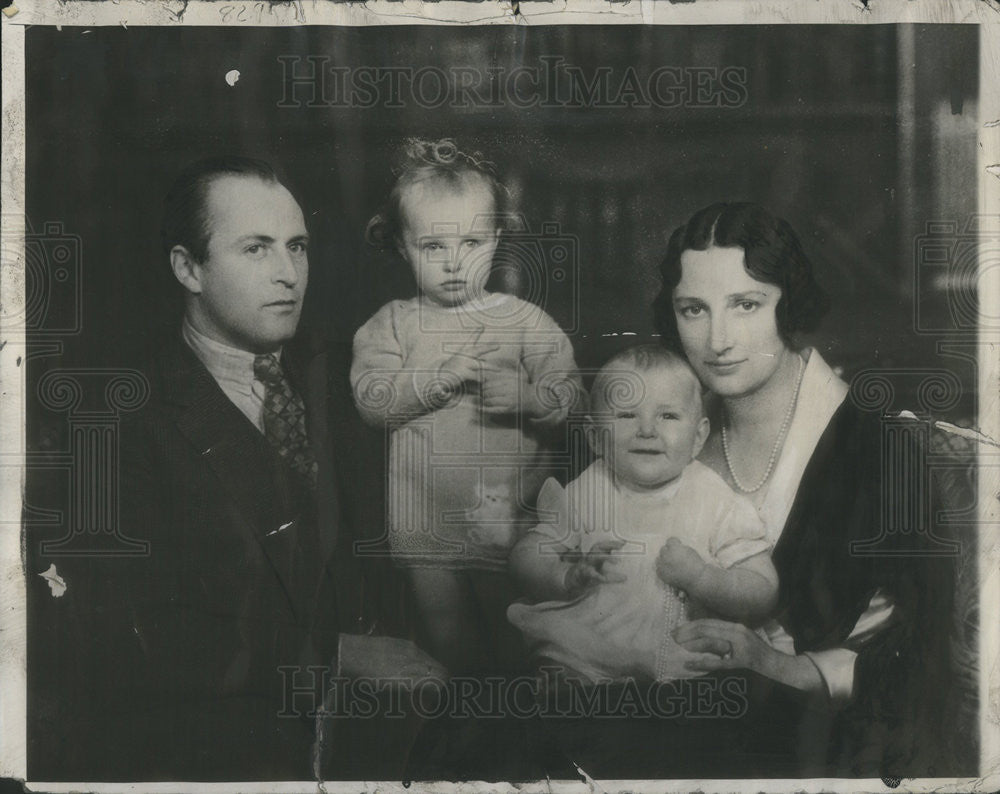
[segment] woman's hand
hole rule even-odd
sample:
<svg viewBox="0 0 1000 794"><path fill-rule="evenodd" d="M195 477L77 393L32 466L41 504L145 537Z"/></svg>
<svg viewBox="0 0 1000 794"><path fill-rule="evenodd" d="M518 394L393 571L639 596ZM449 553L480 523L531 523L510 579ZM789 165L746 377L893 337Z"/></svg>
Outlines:
<svg viewBox="0 0 1000 794"><path fill-rule="evenodd" d="M771 647L755 632L741 624L715 619L702 619L689 622L674 630L673 635L676 642L690 652L713 654L686 663L688 669L699 672L710 672L718 670L743 669L751 670L771 679L804 691L826 692L826 685L818 669L807 656L785 654Z"/></svg>
<svg viewBox="0 0 1000 794"><path fill-rule="evenodd" d="M767 657L775 651L754 632L742 624L714 619L703 619L687 622L673 631L674 639L687 650L698 653L714 654L689 663L690 669L706 672L725 669L749 669L766 675Z"/></svg>

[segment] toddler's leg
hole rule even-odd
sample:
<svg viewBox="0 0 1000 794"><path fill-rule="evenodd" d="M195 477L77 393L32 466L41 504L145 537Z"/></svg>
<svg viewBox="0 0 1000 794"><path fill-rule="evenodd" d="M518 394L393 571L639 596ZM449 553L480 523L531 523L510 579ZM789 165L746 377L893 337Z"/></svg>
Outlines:
<svg viewBox="0 0 1000 794"><path fill-rule="evenodd" d="M481 613L480 624L491 665L490 674L515 675L528 673L531 669L525 644L521 632L508 621L506 615L507 609L520 594L506 572L475 570L467 573Z"/></svg>
<svg viewBox="0 0 1000 794"><path fill-rule="evenodd" d="M429 652L455 675L478 673L483 669L486 661L481 640L476 600L464 571L429 568L415 568L410 571L412 587Z"/></svg>

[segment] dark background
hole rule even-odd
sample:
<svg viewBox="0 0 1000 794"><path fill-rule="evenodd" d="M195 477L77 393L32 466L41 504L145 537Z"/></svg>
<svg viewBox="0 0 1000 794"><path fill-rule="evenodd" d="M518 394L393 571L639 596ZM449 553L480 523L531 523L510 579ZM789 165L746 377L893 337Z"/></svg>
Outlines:
<svg viewBox="0 0 1000 794"><path fill-rule="evenodd" d="M306 323L332 339L348 343L354 330L389 297L413 295L413 282L402 262L365 248L362 229L389 191L391 155L405 136L448 137L495 162L533 233L552 223L571 245L579 289L551 280L533 296L570 331L581 366L598 366L617 344L638 342L654 332L650 303L658 288L657 268L671 230L703 205L720 200L756 200L792 222L833 299L833 309L812 341L849 376L865 367L947 367L966 386L951 418L974 417L974 374L968 362L937 357L934 337L914 334L916 288L924 327L949 328L955 296L922 280L915 242L931 220L964 225L974 212L978 32L974 26L520 27L446 28L420 27L254 29L44 28L27 31L27 209L35 233L53 221L79 240L79 302L51 300L44 327L70 328L69 310L78 314L79 333L57 335L63 354L35 358L28 372L32 381L51 366L117 366L129 361L144 340L176 324L180 303L157 237L162 196L181 166L207 153L240 152L272 159L284 169L303 206L314 238ZM693 100L665 108L445 107L307 107L308 90L298 88L299 107L278 107L288 87L280 56L324 56L327 67L404 66L543 67L540 56L560 56L590 77L599 66L611 67L613 87L630 64L642 78L660 65L745 69L745 99L739 107L700 107ZM900 407L916 407L905 378L898 385ZM233 88L223 78L231 68L242 74Z"/></svg>
<svg viewBox="0 0 1000 794"><path fill-rule="evenodd" d="M304 325L336 346L348 345L355 329L389 298L414 295L413 279L398 258L366 248L362 231L392 186L391 157L406 136L447 137L495 162L544 254L538 293L527 293L568 329L581 367L596 367L619 346L648 340L654 332L651 303L659 287L657 269L671 231L695 211L720 199L758 201L793 224L832 298L833 310L810 340L847 379L868 367L894 371L892 408L920 410L917 370L950 370L962 385L957 400L943 400L939 417L965 425L976 417L975 370L971 360L937 350L943 340L975 354L975 270L963 270L959 235L975 212L978 31L975 26L554 27L202 28L31 28L26 33L26 204L30 231L26 253L28 485L25 500L26 568L34 574L35 541L65 535L68 469L48 465L71 447L68 412L44 406L36 393L42 377L55 369L141 367L147 346L179 326L180 296L158 241L162 197L182 166L204 155L238 152L278 163L301 202L313 237ZM472 66L481 69L543 68L542 56L560 56L589 76L609 66L614 86L630 65L642 78L660 66L744 69L747 94L737 107L705 107L689 101L665 108L497 107L279 107L287 88L280 56L327 57L325 67ZM43 726L42 694L73 707L42 661L61 655L44 635L44 609L59 606L36 576L30 576L29 714ZM954 629L963 648L976 648L975 544L966 542ZM976 658L973 650L962 662L966 733L950 737L974 760ZM939 253L931 264L922 251L930 222ZM100 379L82 407L104 409ZM552 260L553 239L574 253L566 263ZM523 236L505 243L499 258L511 262ZM242 74L235 87L223 79L234 68Z"/></svg>

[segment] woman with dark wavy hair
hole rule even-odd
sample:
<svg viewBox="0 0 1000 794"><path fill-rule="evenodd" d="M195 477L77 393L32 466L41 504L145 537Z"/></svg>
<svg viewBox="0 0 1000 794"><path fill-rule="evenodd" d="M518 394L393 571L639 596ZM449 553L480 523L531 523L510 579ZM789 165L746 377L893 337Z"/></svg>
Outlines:
<svg viewBox="0 0 1000 794"><path fill-rule="evenodd" d="M684 352L712 399L712 431L699 459L752 501L766 527L780 581L778 611L766 629L768 639L740 624L710 619L693 621L675 630L675 639L690 650L710 653L696 669L718 675L730 670L749 674L751 707L744 736L752 753L769 753L777 769L763 768L761 772L913 775L941 773L923 739L927 728L939 729L948 678L947 638L951 596L949 560L935 555L921 533L882 533L882 509L894 483L883 481L881 416L861 411L848 397L848 387L815 350L798 345L799 334L814 330L830 304L791 225L752 203L719 203L701 210L672 234L662 269L662 288L653 306L664 342Z"/></svg>

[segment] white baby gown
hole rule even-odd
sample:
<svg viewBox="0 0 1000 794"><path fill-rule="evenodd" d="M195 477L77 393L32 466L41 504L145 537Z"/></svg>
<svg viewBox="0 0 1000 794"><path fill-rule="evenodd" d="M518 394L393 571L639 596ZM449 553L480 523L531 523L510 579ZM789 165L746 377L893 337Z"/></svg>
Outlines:
<svg viewBox="0 0 1000 794"><path fill-rule="evenodd" d="M632 676L668 680L699 675L685 668L685 662L703 656L681 648L669 633L690 617L686 596L661 581L654 566L661 548L669 537L677 537L709 562L727 568L769 549L762 524L750 502L734 493L716 473L697 461L690 463L681 476L657 491L639 493L617 486L609 469L600 459L564 489L553 479L546 481L537 500L540 523L534 531L552 539L539 541L538 554L561 554L574 551L586 552L602 541L625 542L614 554L613 570L625 574L625 582L597 584L576 600L510 605L507 618L524 633L534 656L543 662L550 659L588 682L619 680Z"/></svg>

